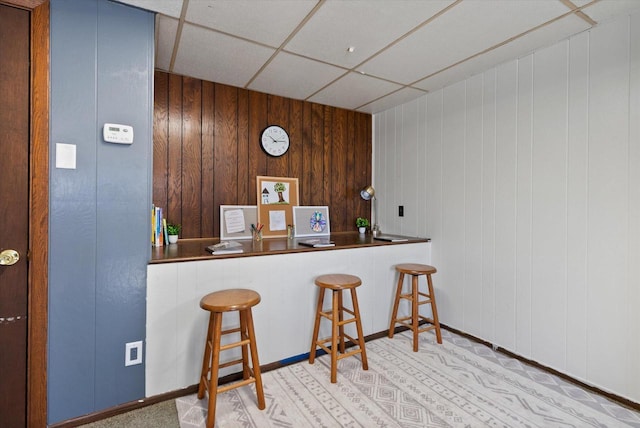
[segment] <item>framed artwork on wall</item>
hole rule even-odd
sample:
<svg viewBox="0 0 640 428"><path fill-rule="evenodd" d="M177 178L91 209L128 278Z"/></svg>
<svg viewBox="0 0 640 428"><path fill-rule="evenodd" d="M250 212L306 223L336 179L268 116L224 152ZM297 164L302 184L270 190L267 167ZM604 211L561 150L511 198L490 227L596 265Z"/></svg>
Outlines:
<svg viewBox="0 0 640 428"><path fill-rule="evenodd" d="M257 224L257 207L246 205L220 205L220 240L239 239L252 239L251 225Z"/></svg>
<svg viewBox="0 0 640 428"><path fill-rule="evenodd" d="M295 237L324 236L330 236L330 228L329 211L328 206L297 206L293 208L294 227Z"/></svg>
<svg viewBox="0 0 640 428"><path fill-rule="evenodd" d="M298 178L275 177L263 176L257 176L256 182L257 184L257 222L264 226L262 228L262 233L265 238L272 237L287 237L287 225L293 225L293 207L299 205Z"/></svg>

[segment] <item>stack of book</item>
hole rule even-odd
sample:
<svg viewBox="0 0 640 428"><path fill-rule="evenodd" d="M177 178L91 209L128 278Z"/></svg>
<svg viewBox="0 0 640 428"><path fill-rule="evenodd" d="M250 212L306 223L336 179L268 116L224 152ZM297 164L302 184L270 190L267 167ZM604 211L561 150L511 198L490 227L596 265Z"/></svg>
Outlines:
<svg viewBox="0 0 640 428"><path fill-rule="evenodd" d="M167 223L165 218L163 216L163 209L160 207L152 206L151 215L151 240L152 246L162 246L166 243L168 243L168 240L166 227Z"/></svg>

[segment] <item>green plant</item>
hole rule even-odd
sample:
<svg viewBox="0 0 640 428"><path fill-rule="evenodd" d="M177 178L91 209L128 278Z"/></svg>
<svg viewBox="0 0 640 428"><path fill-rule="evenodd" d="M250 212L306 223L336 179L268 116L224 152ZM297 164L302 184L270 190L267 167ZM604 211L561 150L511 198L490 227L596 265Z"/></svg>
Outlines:
<svg viewBox="0 0 640 428"><path fill-rule="evenodd" d="M181 225L179 224L169 224L171 223L167 224L167 234L170 235L177 235L180 233L181 229Z"/></svg>
<svg viewBox="0 0 640 428"><path fill-rule="evenodd" d="M367 227L369 226L369 222L367 218L358 217L356 220L356 223L357 227Z"/></svg>

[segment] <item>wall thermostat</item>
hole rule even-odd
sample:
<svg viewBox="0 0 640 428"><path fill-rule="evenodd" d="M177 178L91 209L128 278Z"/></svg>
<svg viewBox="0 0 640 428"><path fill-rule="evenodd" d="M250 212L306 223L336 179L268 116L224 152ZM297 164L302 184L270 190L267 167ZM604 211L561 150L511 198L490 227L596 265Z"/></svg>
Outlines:
<svg viewBox="0 0 640 428"><path fill-rule="evenodd" d="M105 123L103 129L103 137L105 142L115 143L122 144L132 144L134 135L133 134L133 128L132 126L117 124Z"/></svg>

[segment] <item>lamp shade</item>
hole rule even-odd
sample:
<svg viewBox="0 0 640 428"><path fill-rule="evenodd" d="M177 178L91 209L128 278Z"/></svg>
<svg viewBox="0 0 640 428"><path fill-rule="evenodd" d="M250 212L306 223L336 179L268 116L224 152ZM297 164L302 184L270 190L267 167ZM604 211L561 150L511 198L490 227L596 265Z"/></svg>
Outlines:
<svg viewBox="0 0 640 428"><path fill-rule="evenodd" d="M365 200L369 200L375 197L375 192L374 188L370 185L365 187L360 191L360 196Z"/></svg>

